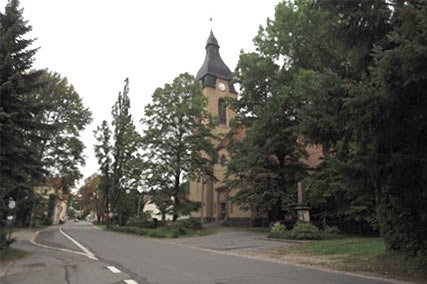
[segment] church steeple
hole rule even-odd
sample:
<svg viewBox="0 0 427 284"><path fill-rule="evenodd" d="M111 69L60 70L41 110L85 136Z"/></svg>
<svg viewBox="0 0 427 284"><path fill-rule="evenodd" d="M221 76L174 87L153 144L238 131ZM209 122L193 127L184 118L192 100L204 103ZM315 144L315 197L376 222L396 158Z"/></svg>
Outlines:
<svg viewBox="0 0 427 284"><path fill-rule="evenodd" d="M233 84L230 83L231 78L231 72L230 70L223 61L220 55L219 50L220 46L212 31L211 31L208 39L206 43L206 54L205 59L203 64L197 73L196 78L202 81L203 87L209 86L215 88L217 78L228 82L228 88L231 92L236 93Z"/></svg>

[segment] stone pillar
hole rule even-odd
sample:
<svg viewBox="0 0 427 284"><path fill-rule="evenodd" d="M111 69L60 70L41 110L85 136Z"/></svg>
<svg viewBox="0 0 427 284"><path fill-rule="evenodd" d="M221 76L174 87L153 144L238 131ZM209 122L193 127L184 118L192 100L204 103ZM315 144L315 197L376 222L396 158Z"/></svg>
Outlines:
<svg viewBox="0 0 427 284"><path fill-rule="evenodd" d="M298 200L296 209L297 211L298 217L298 221L309 222L310 220L310 216L309 212L310 208L307 206L305 194L305 186L303 182L298 182L297 191Z"/></svg>

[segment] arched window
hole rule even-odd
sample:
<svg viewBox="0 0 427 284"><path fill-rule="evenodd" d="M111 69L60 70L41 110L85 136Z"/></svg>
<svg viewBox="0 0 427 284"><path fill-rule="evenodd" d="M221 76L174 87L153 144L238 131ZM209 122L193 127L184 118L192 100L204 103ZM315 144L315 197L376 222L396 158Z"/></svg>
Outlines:
<svg viewBox="0 0 427 284"><path fill-rule="evenodd" d="M221 124L225 124L227 123L226 112L226 104L224 99L219 99L218 102L218 111L219 123Z"/></svg>

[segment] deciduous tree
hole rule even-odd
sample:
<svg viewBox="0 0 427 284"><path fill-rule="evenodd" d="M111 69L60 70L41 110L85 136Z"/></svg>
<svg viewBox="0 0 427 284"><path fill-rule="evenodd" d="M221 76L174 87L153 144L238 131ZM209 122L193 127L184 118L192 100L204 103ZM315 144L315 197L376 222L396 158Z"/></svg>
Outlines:
<svg viewBox="0 0 427 284"><path fill-rule="evenodd" d="M202 93L200 84L189 73L184 73L175 78L172 84L165 84L163 88L156 89L152 97L152 102L145 109L145 117L142 121L145 129L143 137L143 142L145 154L146 172L144 173L146 185L152 191L162 191L162 196L168 196L169 200L173 200L173 217L175 221L178 217L183 200L183 193L185 189L184 179L197 179L208 172L209 165L216 161L216 152L213 148L211 130L214 125L205 108L206 100Z"/></svg>
<svg viewBox="0 0 427 284"><path fill-rule="evenodd" d="M68 82L67 78L62 78L58 73L45 71L40 78L41 83L43 87L39 88L32 92L30 99L33 105L37 105L41 104L45 106L44 110L34 117L43 125L43 128L35 131L40 140L38 144L34 145L38 150L38 154L48 175L60 177L62 181L62 189L64 193L68 192L70 187L74 186L75 181L82 177L79 168L85 164L85 160L83 155L84 145L80 138L80 134L92 120L92 115L89 109L84 106L81 98L72 85Z"/></svg>
<svg viewBox="0 0 427 284"><path fill-rule="evenodd" d="M141 161L139 153L140 137L135 128L130 110L130 102L128 94L129 90L129 82L126 78L123 91L119 93L118 98L112 109L112 131L108 128L108 124L105 120L95 133L97 139L99 144L95 146L95 151L99 162L102 175L101 180L101 187L105 194L107 211L116 213L120 215L120 219L125 220L128 216L127 200L126 196L140 188L141 174ZM121 202L124 202L122 207Z"/></svg>

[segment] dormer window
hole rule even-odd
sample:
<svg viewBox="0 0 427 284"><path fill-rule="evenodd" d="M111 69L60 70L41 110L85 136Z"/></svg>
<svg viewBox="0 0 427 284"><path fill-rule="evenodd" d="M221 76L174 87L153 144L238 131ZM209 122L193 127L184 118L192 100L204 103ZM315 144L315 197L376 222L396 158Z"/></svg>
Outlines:
<svg viewBox="0 0 427 284"><path fill-rule="evenodd" d="M218 100L218 111L219 123L223 125L226 125L227 121L226 112L226 104L225 100L221 98L221 99Z"/></svg>

